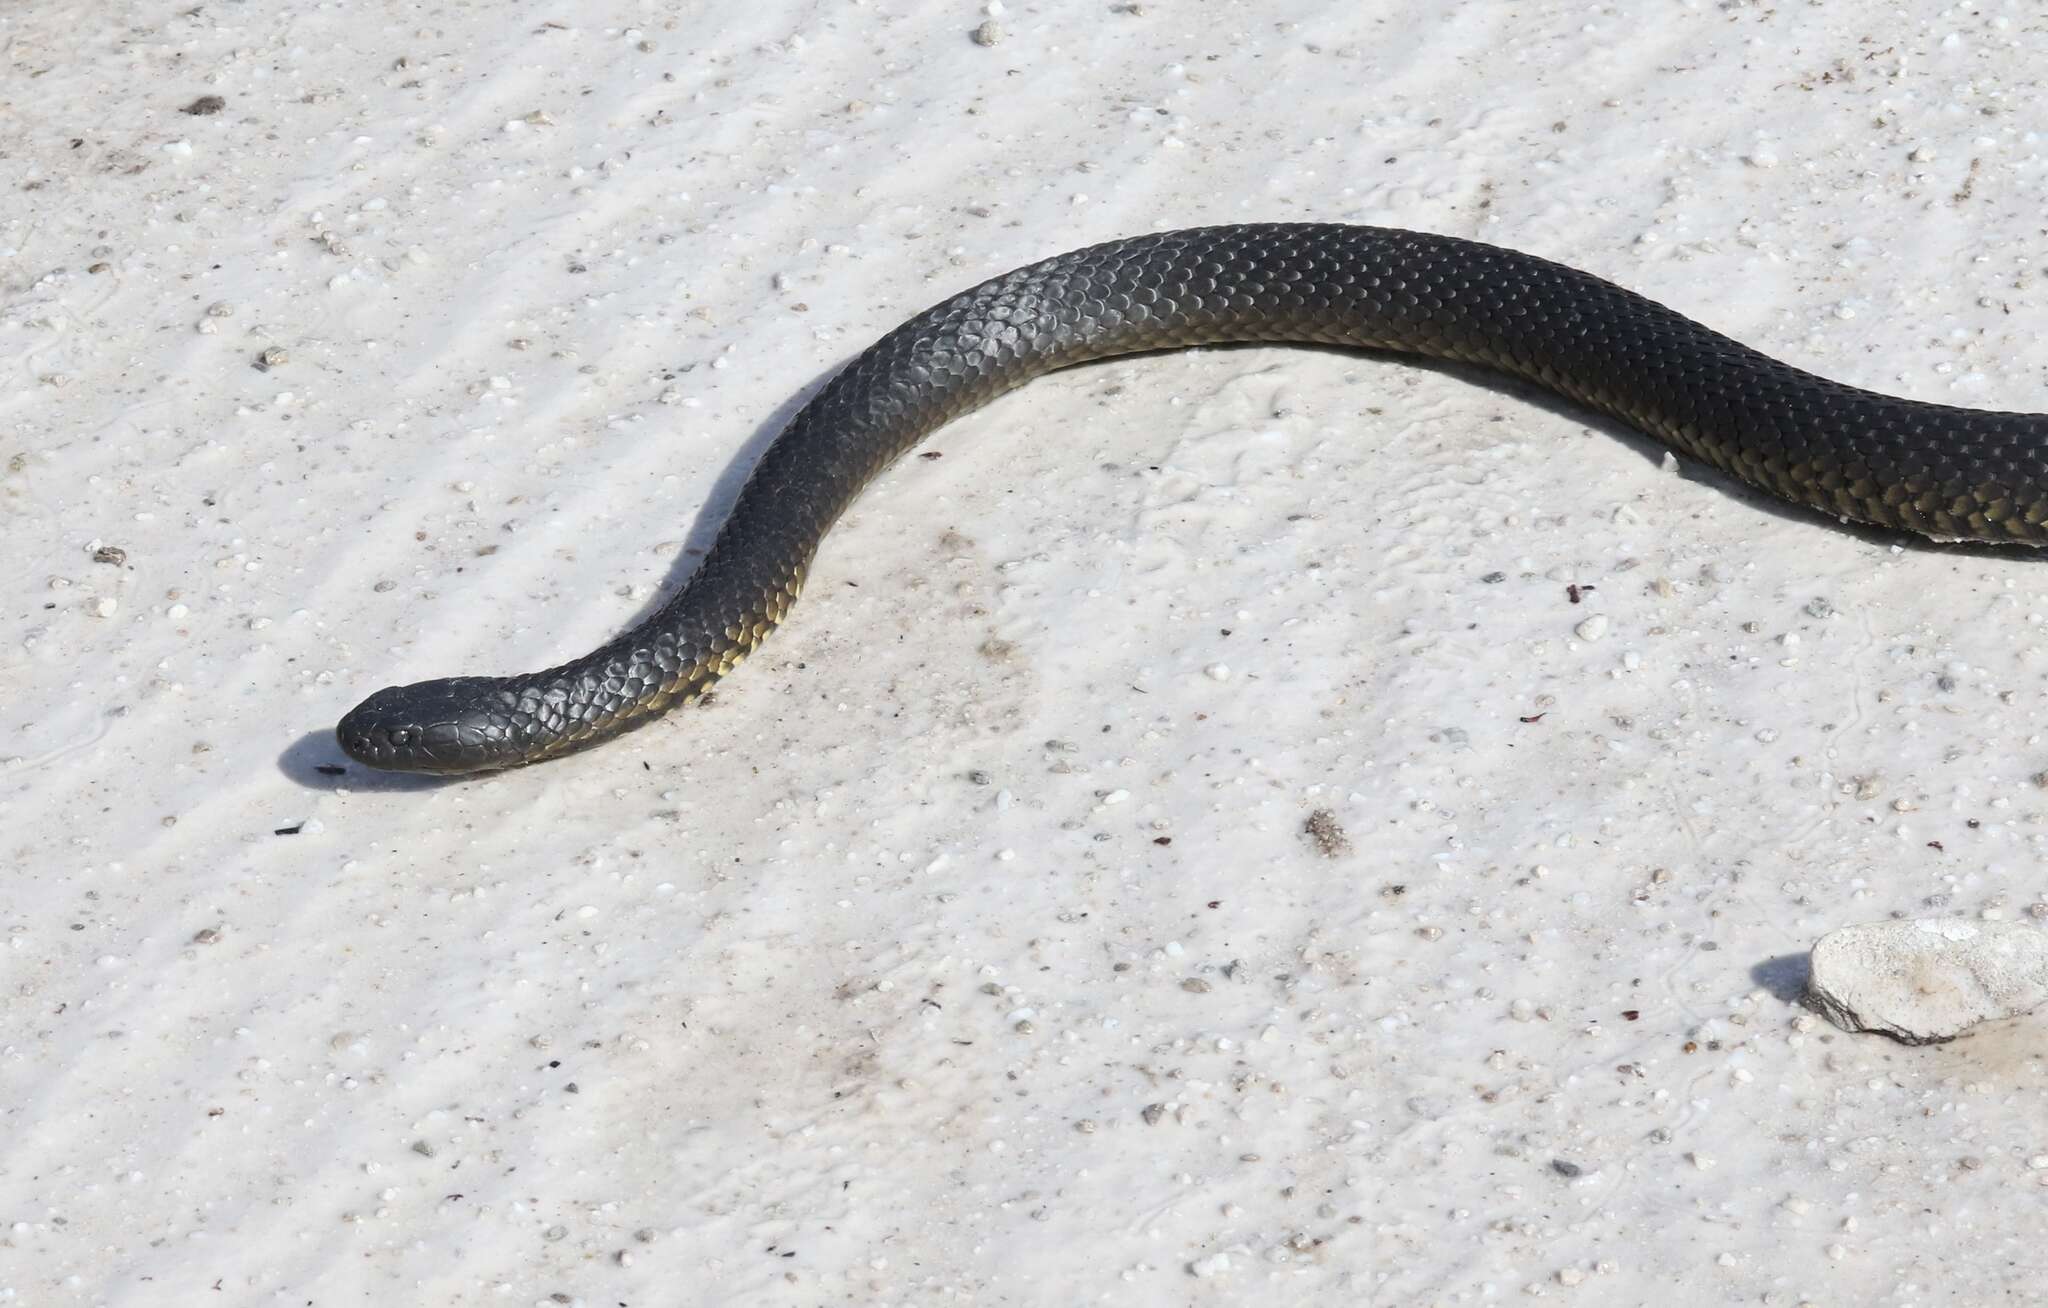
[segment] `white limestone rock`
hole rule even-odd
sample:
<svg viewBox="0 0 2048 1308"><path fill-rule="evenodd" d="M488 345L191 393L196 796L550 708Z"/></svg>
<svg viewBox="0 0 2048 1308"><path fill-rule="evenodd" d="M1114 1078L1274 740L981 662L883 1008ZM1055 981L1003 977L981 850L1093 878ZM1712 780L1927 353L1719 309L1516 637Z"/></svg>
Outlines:
<svg viewBox="0 0 2048 1308"><path fill-rule="evenodd" d="M1957 918L1931 918L1851 926L1827 934L1812 949L1808 999L1819 1012L1847 1031L1876 1031L1910 1045L1949 1041L1981 1022L2019 1016L2048 1003L2048 933L2028 925Z"/></svg>

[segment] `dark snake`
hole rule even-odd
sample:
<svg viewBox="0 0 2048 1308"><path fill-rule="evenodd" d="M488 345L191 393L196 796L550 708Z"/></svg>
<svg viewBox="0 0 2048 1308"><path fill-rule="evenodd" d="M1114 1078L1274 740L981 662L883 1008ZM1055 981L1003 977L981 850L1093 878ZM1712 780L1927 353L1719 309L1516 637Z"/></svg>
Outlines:
<svg viewBox="0 0 2048 1308"><path fill-rule="evenodd" d="M704 692L759 645L794 603L824 533L886 466L941 424L1044 372L1105 356L1214 343L1291 342L1361 347L1481 365L1540 385L1637 428L1677 452L1784 498L1844 519L1956 540L2042 542L2048 517L2048 417L1911 402L1839 384L1772 359L1654 302L1577 269L1485 243L1402 230L1328 224L1263 224L1210 227L1139 236L1065 253L994 278L919 313L863 351L814 395L764 451L694 575L651 617L580 659L527 675L433 680L377 691L341 719L336 735L349 757L375 768L442 774L498 769L556 757L617 736Z"/></svg>

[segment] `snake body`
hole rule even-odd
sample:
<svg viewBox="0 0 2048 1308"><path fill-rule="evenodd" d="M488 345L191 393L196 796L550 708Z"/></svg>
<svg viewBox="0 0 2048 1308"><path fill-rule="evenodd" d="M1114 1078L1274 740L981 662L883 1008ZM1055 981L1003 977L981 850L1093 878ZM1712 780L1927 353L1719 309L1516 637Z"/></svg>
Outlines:
<svg viewBox="0 0 2048 1308"><path fill-rule="evenodd" d="M821 537L886 465L939 425L1036 376L1073 363L1139 351L1227 342L1297 342L1363 347L1482 365L1538 384L1636 427L1678 452L1787 499L1842 518L1950 539L2041 543L2048 530L2048 416L1971 410L1899 399L1833 382L1772 359L1650 300L1572 267L1484 243L1396 229L1330 224L1251 224L1146 234L1062 254L980 283L909 319L852 360L803 407L764 451L694 576L654 615L587 655L554 668L518 676L441 679L379 690L342 718L336 733L347 755L375 768L427 773L482 772L547 759L607 740L699 695L758 646L794 603Z"/></svg>

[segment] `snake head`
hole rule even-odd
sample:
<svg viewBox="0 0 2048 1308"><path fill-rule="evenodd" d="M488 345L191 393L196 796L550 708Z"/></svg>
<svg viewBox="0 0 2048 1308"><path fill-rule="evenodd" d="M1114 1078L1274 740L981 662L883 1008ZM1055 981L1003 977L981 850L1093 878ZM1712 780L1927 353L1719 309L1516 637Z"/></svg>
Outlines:
<svg viewBox="0 0 2048 1308"><path fill-rule="evenodd" d="M454 678L383 688L368 697L343 717L335 731L342 750L352 759L372 768L422 774L460 774L510 766L519 761L518 752L534 721L531 713L521 711L521 700L494 678Z"/></svg>

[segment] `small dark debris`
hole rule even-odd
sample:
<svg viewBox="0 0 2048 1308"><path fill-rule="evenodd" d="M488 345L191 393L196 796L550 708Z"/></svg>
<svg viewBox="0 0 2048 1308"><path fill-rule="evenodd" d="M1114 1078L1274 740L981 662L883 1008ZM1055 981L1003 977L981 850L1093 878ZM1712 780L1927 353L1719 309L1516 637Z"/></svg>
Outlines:
<svg viewBox="0 0 2048 1308"><path fill-rule="evenodd" d="M1584 1170L1582 1166L1566 1159L1558 1158L1552 1160L1550 1166L1558 1175L1569 1178L1580 1176Z"/></svg>
<svg viewBox="0 0 2048 1308"><path fill-rule="evenodd" d="M1591 593L1597 589L1592 584L1581 585L1573 583L1566 586L1569 603L1576 605L1580 604L1584 595Z"/></svg>
<svg viewBox="0 0 2048 1308"><path fill-rule="evenodd" d="M1498 584L1506 580L1506 573L1502 571L1492 571L1483 575L1479 580L1484 584Z"/></svg>
<svg viewBox="0 0 2048 1308"><path fill-rule="evenodd" d="M103 545L94 550L91 557L93 562L118 566L125 563L127 557L124 549L117 546Z"/></svg>
<svg viewBox="0 0 2048 1308"><path fill-rule="evenodd" d="M1926 843L1928 848L1941 852L1945 852L1944 846L1942 842L1938 840L1931 840Z"/></svg>
<svg viewBox="0 0 2048 1308"><path fill-rule="evenodd" d="M1218 900L1212 900L1206 902L1206 907L1212 910L1219 909L1222 901Z"/></svg>
<svg viewBox="0 0 2048 1308"><path fill-rule="evenodd" d="M297 824L290 826L273 829L273 835L282 836L296 835L301 833L303 829L303 824Z"/></svg>
<svg viewBox="0 0 2048 1308"><path fill-rule="evenodd" d="M922 452L917 456L921 459L929 461L939 459L943 457L943 451L934 450Z"/></svg>
<svg viewBox="0 0 2048 1308"><path fill-rule="evenodd" d="M1621 1015L1625 1020L1633 1022L1639 1020L1641 1015L1639 1010L1631 1009L1622 1011Z"/></svg>
<svg viewBox="0 0 2048 1308"><path fill-rule="evenodd" d="M1320 808L1311 812L1304 821L1303 830L1325 857L1336 857L1350 851L1351 845L1348 836L1331 809Z"/></svg>
<svg viewBox="0 0 2048 1308"><path fill-rule="evenodd" d="M1172 842L1171 836L1158 836L1153 838L1152 843L1159 846L1169 846Z"/></svg>
<svg viewBox="0 0 2048 1308"><path fill-rule="evenodd" d="M1533 724L1540 723L1547 714L1547 710L1533 715L1519 716L1518 721L1524 724Z"/></svg>
<svg viewBox="0 0 2048 1308"><path fill-rule="evenodd" d="M332 777L345 775L348 769L344 766L333 764L323 764L315 766L315 771L323 775Z"/></svg>
<svg viewBox="0 0 2048 1308"><path fill-rule="evenodd" d="M226 100L218 95L209 94L198 97L183 108L181 112L189 115L206 116L220 113L226 106Z"/></svg>

